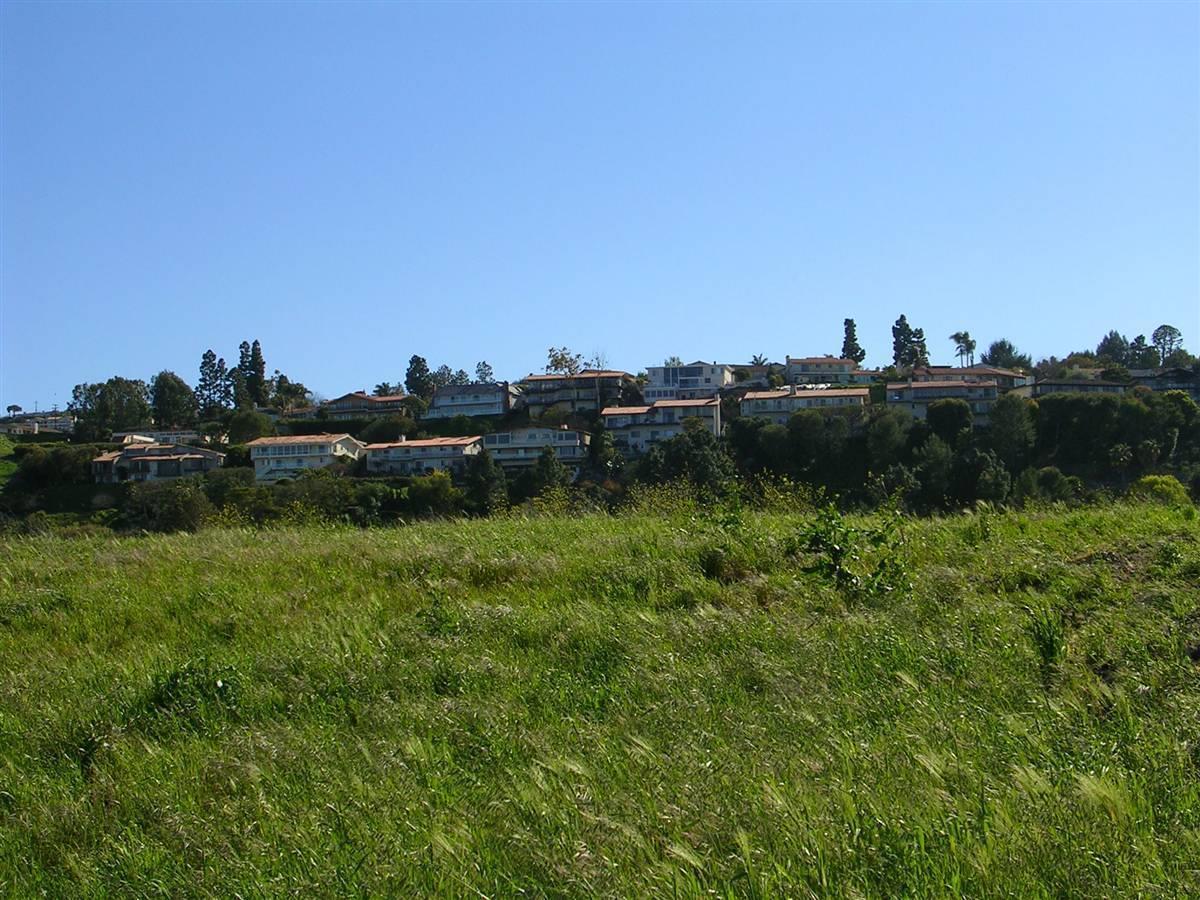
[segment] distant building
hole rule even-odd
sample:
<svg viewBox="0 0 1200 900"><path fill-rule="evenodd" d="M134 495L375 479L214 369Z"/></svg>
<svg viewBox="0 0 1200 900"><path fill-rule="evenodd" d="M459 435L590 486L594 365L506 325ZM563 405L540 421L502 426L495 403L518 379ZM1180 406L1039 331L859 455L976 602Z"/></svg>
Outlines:
<svg viewBox="0 0 1200 900"><path fill-rule="evenodd" d="M437 471L444 471L458 478L464 473L468 460L482 451L482 438L478 436L444 437L370 444L366 446L367 469L370 474L389 474L409 476L425 475Z"/></svg>
<svg viewBox="0 0 1200 900"><path fill-rule="evenodd" d="M1070 393L1103 394L1121 395L1127 392L1128 385L1118 382L1095 379L1046 379L1036 381L1032 386L1031 395L1036 398L1053 394Z"/></svg>
<svg viewBox="0 0 1200 900"><path fill-rule="evenodd" d="M323 412L329 420L349 420L401 414L406 411L406 395L401 394L382 396L372 396L363 391L356 391L322 403L319 408L319 412Z"/></svg>
<svg viewBox="0 0 1200 900"><path fill-rule="evenodd" d="M649 404L661 400L706 398L715 396L723 389L733 386L734 382L733 368L728 365L698 361L688 365L647 367L647 382L642 390L643 399Z"/></svg>
<svg viewBox="0 0 1200 900"><path fill-rule="evenodd" d="M1147 387L1156 392L1179 390L1185 392L1196 402L1200 404L1200 371L1194 368L1180 367L1141 369L1130 370L1129 375L1135 384Z"/></svg>
<svg viewBox="0 0 1200 900"><path fill-rule="evenodd" d="M788 387L774 390L747 392L739 403L742 417L765 418L777 424L786 424L793 413L805 409L815 409L825 411L841 408L863 407L869 400L869 389L865 387L855 388L805 388L789 385Z"/></svg>
<svg viewBox="0 0 1200 900"><path fill-rule="evenodd" d="M515 387L505 382L495 383L476 383L464 385L447 385L436 388L428 411L423 415L422 419L444 419L459 416L501 416L509 412L518 393Z"/></svg>
<svg viewBox="0 0 1200 900"><path fill-rule="evenodd" d="M661 400L649 405L605 408L601 414L605 426L612 434L614 445L624 453L637 456L656 443L668 440L683 433L686 419L698 419L715 436L720 436L722 428L720 401L716 398L685 400Z"/></svg>
<svg viewBox="0 0 1200 900"><path fill-rule="evenodd" d="M12 417L0 423L0 433L19 435L34 435L44 433L69 434L73 432L75 426L76 418L73 414L65 413L49 412L51 413L27 413Z"/></svg>
<svg viewBox="0 0 1200 900"><path fill-rule="evenodd" d="M199 475L221 466L225 455L219 452L202 448L177 444L150 442L131 442L121 449L103 453L93 459L91 465L93 479L98 483L115 483L128 481L145 482L179 478L194 475Z"/></svg>
<svg viewBox="0 0 1200 900"><path fill-rule="evenodd" d="M537 375L531 374L520 382L523 403L533 419L553 410L568 414L600 410L609 405L619 403L625 390L636 389L635 379L627 372L611 370L585 370L575 375L563 375L557 374Z"/></svg>
<svg viewBox="0 0 1200 900"><path fill-rule="evenodd" d="M543 426L532 426L484 435L483 446L500 466L507 471L518 471L532 466L547 446L552 447L559 462L570 468L577 469L586 461L591 438L589 434L583 431L568 429L565 425L558 428Z"/></svg>
<svg viewBox="0 0 1200 900"><path fill-rule="evenodd" d="M984 365L975 365L967 367L935 366L916 367L911 374L912 381L936 381L995 382L1000 393L1033 384L1033 378L1016 371Z"/></svg>
<svg viewBox="0 0 1200 900"><path fill-rule="evenodd" d="M328 467L340 462L353 461L359 457L365 445L348 434L323 434L264 437L253 440L248 444L257 480L267 482L296 477L306 471Z"/></svg>
<svg viewBox="0 0 1200 900"><path fill-rule="evenodd" d="M946 380L942 381L912 381L887 384L886 400L888 407L908 410L915 418L925 420L929 404L945 399L959 399L967 403L976 421L985 422L998 396L998 387L995 381Z"/></svg>
<svg viewBox="0 0 1200 900"><path fill-rule="evenodd" d="M858 363L851 359L825 356L823 357L788 358L786 366L786 381L793 385L816 384L853 385L869 385L879 373L873 371L860 369Z"/></svg>
<svg viewBox="0 0 1200 900"><path fill-rule="evenodd" d="M203 442L203 437L199 432L189 429L178 429L158 430L151 428L112 432L111 439L114 443L148 442L190 444L198 444Z"/></svg>

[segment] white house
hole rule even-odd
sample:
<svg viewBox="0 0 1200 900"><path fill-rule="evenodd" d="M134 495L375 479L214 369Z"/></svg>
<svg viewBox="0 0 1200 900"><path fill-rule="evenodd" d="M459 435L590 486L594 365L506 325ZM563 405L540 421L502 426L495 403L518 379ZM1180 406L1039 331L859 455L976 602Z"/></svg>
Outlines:
<svg viewBox="0 0 1200 900"><path fill-rule="evenodd" d="M559 461L569 468L578 469L586 459L591 438L587 432L570 429L564 425L556 428L548 426L532 426L483 435L483 445L499 465L507 471L518 471L532 466L547 446L552 447Z"/></svg>
<svg viewBox="0 0 1200 900"><path fill-rule="evenodd" d="M923 382L913 381L887 384L886 400L888 407L906 409L917 419L925 419L929 405L937 400L948 399L960 399L968 404L976 421L985 421L998 396L998 387L996 381L983 381L948 380Z"/></svg>
<svg viewBox="0 0 1200 900"><path fill-rule="evenodd" d="M734 384L733 366L697 361L688 365L647 367L647 381L642 391L644 400L649 403L661 400L706 398L716 396L721 390Z"/></svg>
<svg viewBox="0 0 1200 900"><path fill-rule="evenodd" d="M114 431L111 435L112 442L117 443L145 442L194 444L203 442L203 436L197 431L190 429L157 430L152 428L129 431Z"/></svg>
<svg viewBox="0 0 1200 900"><path fill-rule="evenodd" d="M787 358L786 371L786 381L792 385L812 384L869 385L878 373L868 370L861 370L855 360L828 356L823 357Z"/></svg>
<svg viewBox="0 0 1200 900"><path fill-rule="evenodd" d="M721 434L721 411L719 398L698 399L661 400L649 405L625 407L609 407L602 410L601 415L605 426L612 434L614 445L621 450L632 455L640 454L654 444L677 436L684 432L684 421L698 418L715 437Z"/></svg>
<svg viewBox="0 0 1200 900"><path fill-rule="evenodd" d="M999 392L1003 392L1028 385L1033 383L1033 378L1016 371L979 364L965 367L941 366L930 366L918 367L913 370L911 377L912 381L954 381L977 382L995 382Z"/></svg>
<svg viewBox="0 0 1200 900"><path fill-rule="evenodd" d="M805 388L790 385L786 388L764 391L752 391L745 394L740 403L742 417L765 418L777 424L786 424L792 414L803 409L830 410L840 408L862 407L868 402L869 388Z"/></svg>
<svg viewBox="0 0 1200 900"><path fill-rule="evenodd" d="M92 460L91 467L94 480L99 483L114 483L128 481L144 482L171 479L201 474L221 466L225 457L223 453L203 448L175 444L139 441L130 443L121 449L100 454Z"/></svg>
<svg viewBox="0 0 1200 900"><path fill-rule="evenodd" d="M455 476L462 476L468 459L481 452L483 444L480 436L444 437L371 444L366 447L367 469L371 474L424 475L436 471L445 471Z"/></svg>
<svg viewBox="0 0 1200 900"><path fill-rule="evenodd" d="M505 382L495 383L475 383L463 385L443 385L435 390L429 409L421 418L425 419L443 419L458 416L501 416L509 412L518 393L514 387Z"/></svg>
<svg viewBox="0 0 1200 900"><path fill-rule="evenodd" d="M295 477L305 471L329 467L335 463L357 459L366 445L347 434L322 434L258 438L248 443L257 481L272 481Z"/></svg>

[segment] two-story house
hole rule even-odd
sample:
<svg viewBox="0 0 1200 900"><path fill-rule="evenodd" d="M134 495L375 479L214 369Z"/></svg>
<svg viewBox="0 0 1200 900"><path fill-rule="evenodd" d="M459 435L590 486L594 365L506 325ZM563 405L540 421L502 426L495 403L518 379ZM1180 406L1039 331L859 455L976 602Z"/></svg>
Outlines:
<svg viewBox="0 0 1200 900"><path fill-rule="evenodd" d="M483 435L483 446L500 466L507 471L518 471L532 466L546 447L552 447L559 462L571 469L577 469L586 461L591 438L587 432L571 429L564 425L556 428L548 426L532 426Z"/></svg>
<svg viewBox="0 0 1200 900"><path fill-rule="evenodd" d="M907 410L916 418L925 420L930 403L945 399L959 399L967 403L976 421L984 424L998 396L998 388L995 381L944 380L923 382L915 381L888 383L886 390L886 402L889 407Z"/></svg>
<svg viewBox="0 0 1200 900"><path fill-rule="evenodd" d="M806 388L790 385L785 388L775 390L747 392L740 401L740 410L743 417L768 419L777 424L786 424L793 413L805 409L814 409L825 411L863 406L868 402L869 388Z"/></svg>
<svg viewBox="0 0 1200 900"><path fill-rule="evenodd" d="M626 372L611 370L585 370L575 375L550 374L542 375L531 374L520 382L524 406L528 409L531 418L537 418L552 410L569 414L600 410L609 405L619 403L625 390L636 390L636 382L633 376Z"/></svg>
<svg viewBox="0 0 1200 900"><path fill-rule="evenodd" d="M429 474L435 471L444 471L455 477L461 477L470 458L480 453L483 445L481 436L444 437L369 444L366 448L367 471L372 474L390 474L408 476L417 476Z"/></svg>
<svg viewBox="0 0 1200 900"><path fill-rule="evenodd" d="M1129 385L1119 382L1088 378L1079 379L1042 379L1035 382L1032 386L1031 396L1035 398L1046 396L1052 394L1071 393L1123 395L1127 390Z"/></svg>
<svg viewBox="0 0 1200 900"><path fill-rule="evenodd" d="M628 455L638 455L654 444L677 436L684 431L686 419L697 419L715 436L720 436L722 428L720 400L716 398L686 400L661 400L649 405L605 408L601 414L605 426L612 434L614 445Z"/></svg>
<svg viewBox="0 0 1200 900"><path fill-rule="evenodd" d="M734 385L733 368L728 365L698 361L687 365L646 367L647 381L642 390L643 399L649 404L660 400L705 398L717 396L720 391Z"/></svg>
<svg viewBox="0 0 1200 900"><path fill-rule="evenodd" d="M444 419L459 416L501 416L509 412L518 393L515 387L505 382L495 383L475 383L463 385L444 385L435 390L429 409L421 418L425 419Z"/></svg>
<svg viewBox="0 0 1200 900"><path fill-rule="evenodd" d="M355 391L321 404L319 408L329 420L350 420L401 414L406 410L404 402L407 398L402 394L379 396L370 395L363 391Z"/></svg>
<svg viewBox="0 0 1200 900"><path fill-rule="evenodd" d="M786 365L786 381L793 385L816 384L854 385L869 385L878 373L868 370L861 370L855 360L828 356L823 357L787 358Z"/></svg>
<svg viewBox="0 0 1200 900"><path fill-rule="evenodd" d="M1016 371L980 364L964 367L942 366L927 366L914 368L910 379L918 382L935 381L995 382L1000 393L1023 387L1033 383L1033 378Z"/></svg>
<svg viewBox="0 0 1200 900"><path fill-rule="evenodd" d="M1130 370L1129 375L1135 384L1144 386L1155 392L1177 390L1185 392L1196 402L1200 404L1200 367L1193 368L1181 367L1168 367L1164 368Z"/></svg>
<svg viewBox="0 0 1200 900"><path fill-rule="evenodd" d="M92 476L97 483L114 483L128 481L145 482L199 475L220 467L226 454L203 448L178 444L140 441L132 441L121 449L100 454L91 461Z"/></svg>
<svg viewBox="0 0 1200 900"><path fill-rule="evenodd" d="M267 482L296 477L306 471L328 467L338 463L357 459L366 445L347 434L323 434L264 437L253 440L248 444L257 480Z"/></svg>

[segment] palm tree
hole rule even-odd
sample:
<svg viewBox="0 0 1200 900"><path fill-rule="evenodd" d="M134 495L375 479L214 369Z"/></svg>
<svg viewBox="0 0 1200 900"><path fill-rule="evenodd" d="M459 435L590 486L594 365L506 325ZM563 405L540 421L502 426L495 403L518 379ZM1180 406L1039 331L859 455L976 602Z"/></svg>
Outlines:
<svg viewBox="0 0 1200 900"><path fill-rule="evenodd" d="M969 359L969 364L974 365L974 353L977 343L970 335L967 331L954 332L949 338L956 344L956 353L960 362L960 366L964 366L968 364L965 360Z"/></svg>
<svg viewBox="0 0 1200 900"><path fill-rule="evenodd" d="M762 354L757 354L752 357L751 365L756 366L768 365L768 358Z"/></svg>

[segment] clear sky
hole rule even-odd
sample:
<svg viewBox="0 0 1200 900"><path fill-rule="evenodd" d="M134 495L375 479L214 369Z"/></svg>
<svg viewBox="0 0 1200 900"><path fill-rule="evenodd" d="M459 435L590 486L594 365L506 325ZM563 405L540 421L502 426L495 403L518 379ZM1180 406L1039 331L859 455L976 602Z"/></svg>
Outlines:
<svg viewBox="0 0 1200 900"><path fill-rule="evenodd" d="M934 361L953 362L950 332L967 328L983 346L1004 335L1035 357L1093 346L1110 327L1132 336L1171 322L1200 351L1200 3L652 4L648 3L5 3L0 14L0 404L66 404L73 383L175 370L194 384L200 355L209 346L231 359L241 339L261 339L268 364L327 396L402 378L411 354L469 369L481 358L510 380L542 368L550 344L606 354L610 366L636 371L670 356L736 361L840 351L843 317L855 317L869 366L891 361L890 326L900 312L927 332Z"/></svg>

